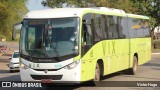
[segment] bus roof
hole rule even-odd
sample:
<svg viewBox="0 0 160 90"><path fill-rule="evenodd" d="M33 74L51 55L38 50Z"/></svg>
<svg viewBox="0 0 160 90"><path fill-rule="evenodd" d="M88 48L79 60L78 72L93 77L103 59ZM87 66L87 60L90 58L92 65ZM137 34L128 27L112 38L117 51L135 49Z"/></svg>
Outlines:
<svg viewBox="0 0 160 90"><path fill-rule="evenodd" d="M149 19L149 17L147 16L139 15L127 13L127 16L133 18L138 18L145 19Z"/></svg>
<svg viewBox="0 0 160 90"><path fill-rule="evenodd" d="M121 10L122 9L117 9L104 7L94 7L96 8L93 7L92 9L96 9L104 12L108 15L112 15L121 16L126 16L126 15L125 11Z"/></svg>
<svg viewBox="0 0 160 90"><path fill-rule="evenodd" d="M28 13L25 17L26 18L32 18L37 19L35 18L39 19L37 18L43 18L41 19L46 18L54 18L69 17L74 17L78 16L85 10L87 9L85 8L58 8L54 9L48 9L44 10L32 11Z"/></svg>
<svg viewBox="0 0 160 90"><path fill-rule="evenodd" d="M75 17L80 16L84 13L95 12L96 14L96 12L100 13L98 12L104 13L110 15L125 16L126 16L125 12L123 10L110 8L102 7L95 7L91 8L62 8L50 9L42 10L32 11L28 13L27 14L25 17L26 18L30 18L34 19L32 18L36 19L43 18L41 19L46 18L54 18L69 17Z"/></svg>
<svg viewBox="0 0 160 90"><path fill-rule="evenodd" d="M104 7L93 7L91 8L60 8L50 9L42 10L32 11L26 14L25 16L26 20L27 18L30 19L38 19L53 18L58 18L73 17L79 17L83 15L85 13L99 13L109 15L122 16L127 17L128 14L128 17L136 18L140 18L149 19L149 17L140 15L130 14L125 13L123 10L119 9L110 8Z"/></svg>

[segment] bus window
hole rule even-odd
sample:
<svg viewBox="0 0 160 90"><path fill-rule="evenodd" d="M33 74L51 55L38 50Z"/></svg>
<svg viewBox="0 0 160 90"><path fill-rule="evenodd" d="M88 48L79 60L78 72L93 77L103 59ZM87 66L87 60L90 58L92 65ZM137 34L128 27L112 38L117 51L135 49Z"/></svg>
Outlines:
<svg viewBox="0 0 160 90"><path fill-rule="evenodd" d="M117 21L117 16L108 16L107 19L108 17L108 21L107 22L109 26L108 25L108 29L109 39L116 39L120 36L118 34Z"/></svg>
<svg viewBox="0 0 160 90"><path fill-rule="evenodd" d="M91 30L91 26L84 23L83 24L83 37L84 45L91 45L92 43L92 38L91 40L92 35Z"/></svg>
<svg viewBox="0 0 160 90"><path fill-rule="evenodd" d="M127 18L125 17L118 17L117 20L118 24L117 22L118 27L118 31L119 37L120 39L129 38L129 33L128 35L129 32L128 31Z"/></svg>
<svg viewBox="0 0 160 90"><path fill-rule="evenodd" d="M91 28L90 24L87 24L85 19L84 21L83 19L82 32L82 43L83 47L82 45L83 49L83 54L85 54L85 52L86 52L91 48L92 44L92 35Z"/></svg>

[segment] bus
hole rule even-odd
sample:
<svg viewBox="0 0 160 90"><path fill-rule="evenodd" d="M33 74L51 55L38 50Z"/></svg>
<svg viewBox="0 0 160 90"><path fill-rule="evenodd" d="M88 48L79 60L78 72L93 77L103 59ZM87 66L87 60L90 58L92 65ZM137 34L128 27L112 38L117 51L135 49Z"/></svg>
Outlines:
<svg viewBox="0 0 160 90"><path fill-rule="evenodd" d="M123 10L104 7L98 7L94 8L61 8L42 10L32 11L25 15L24 20L21 22L22 26L20 34L20 45L19 49L20 53L20 77L22 81L27 81L48 82L52 83L60 81L83 82L92 80L93 81L100 81L102 76L114 73L119 71L126 70L128 74L136 74L137 69L138 65L141 65L152 59L151 58L151 40L149 22L149 17L145 16L126 13Z"/></svg>

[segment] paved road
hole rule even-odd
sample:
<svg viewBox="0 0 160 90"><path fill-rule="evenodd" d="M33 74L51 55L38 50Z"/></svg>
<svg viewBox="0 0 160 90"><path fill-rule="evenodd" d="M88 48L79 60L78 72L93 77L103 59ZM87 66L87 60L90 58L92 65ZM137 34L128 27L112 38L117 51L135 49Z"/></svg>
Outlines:
<svg viewBox="0 0 160 90"><path fill-rule="evenodd" d="M152 56L152 60L147 63L143 65L138 67L138 71L136 75L126 75L122 73L118 73L106 76L107 77L104 77L103 81L158 81L160 82L160 54L153 54ZM7 58L11 55L9 54L5 56L0 56L0 81L20 81L19 72L11 73L9 71L7 66L8 62ZM78 86L73 88L70 87L60 88L57 87L57 89L62 89L66 90L66 89L83 90L121 90L119 89L124 90L160 90L160 87L153 88L153 87L144 88L140 87L82 87ZM44 89L43 90L49 89L47 88L39 88L38 90L40 89L40 90ZM4 88L7 90L8 90L8 88ZM34 90L36 89L38 88L34 88ZM27 87L26 90L28 90ZM2 89L1 87L0 90ZM123 83L125 82L121 82ZM31 89L33 90L33 88ZM16 88L15 90L17 90Z"/></svg>

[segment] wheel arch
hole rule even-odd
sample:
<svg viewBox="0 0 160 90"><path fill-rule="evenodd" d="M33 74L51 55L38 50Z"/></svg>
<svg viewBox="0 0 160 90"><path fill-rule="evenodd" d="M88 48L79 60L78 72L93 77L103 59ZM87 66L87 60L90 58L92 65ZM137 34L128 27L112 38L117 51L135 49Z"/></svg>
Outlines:
<svg viewBox="0 0 160 90"><path fill-rule="evenodd" d="M137 63L139 59L138 54L139 53L134 53L134 57L135 55L137 59Z"/></svg>
<svg viewBox="0 0 160 90"><path fill-rule="evenodd" d="M97 62L98 63L100 67L100 72L101 70L100 75L103 76L104 74L104 66L103 59L98 59Z"/></svg>

